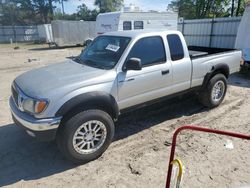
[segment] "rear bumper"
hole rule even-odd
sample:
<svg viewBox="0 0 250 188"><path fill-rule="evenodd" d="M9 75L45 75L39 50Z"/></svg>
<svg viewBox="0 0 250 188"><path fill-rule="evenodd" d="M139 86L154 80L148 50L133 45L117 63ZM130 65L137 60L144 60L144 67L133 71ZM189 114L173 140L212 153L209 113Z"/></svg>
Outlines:
<svg viewBox="0 0 250 188"><path fill-rule="evenodd" d="M13 119L14 122L18 125L24 128L29 135L36 138L37 139L43 141L50 141L54 139L55 139L56 133L61 121L61 117L56 118L38 119L35 118L27 114L20 111L16 106L12 98L12 96L9 101L9 103Z"/></svg>

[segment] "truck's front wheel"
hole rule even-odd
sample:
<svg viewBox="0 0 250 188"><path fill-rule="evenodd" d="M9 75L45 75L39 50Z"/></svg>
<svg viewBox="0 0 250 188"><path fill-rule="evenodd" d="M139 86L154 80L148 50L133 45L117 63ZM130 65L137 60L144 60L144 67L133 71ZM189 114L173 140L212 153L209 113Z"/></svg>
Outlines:
<svg viewBox="0 0 250 188"><path fill-rule="evenodd" d="M216 74L209 82L207 86L204 91L202 91L199 95L199 99L202 104L207 107L211 108L216 107L221 104L225 96L227 89L227 82L226 77L222 74Z"/></svg>
<svg viewBox="0 0 250 188"><path fill-rule="evenodd" d="M99 110L86 110L88 111L81 112L72 117L65 121L59 131L57 139L58 146L60 150L65 156L68 159L75 163L84 163L95 159L101 156L106 149L107 149L111 142L113 138L114 134L114 124L112 119L106 112Z"/></svg>

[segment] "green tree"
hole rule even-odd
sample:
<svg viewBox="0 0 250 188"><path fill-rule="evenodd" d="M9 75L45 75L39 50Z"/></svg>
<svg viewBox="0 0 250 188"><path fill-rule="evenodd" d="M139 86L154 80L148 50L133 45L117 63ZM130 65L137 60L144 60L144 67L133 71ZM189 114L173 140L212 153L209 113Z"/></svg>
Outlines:
<svg viewBox="0 0 250 188"><path fill-rule="evenodd" d="M53 2L56 2L61 4L62 10L62 14L65 14L64 6L64 2L69 0L48 0L50 5L51 15L53 15L53 9L56 7L53 6Z"/></svg>
<svg viewBox="0 0 250 188"><path fill-rule="evenodd" d="M174 0L176 1L172 1L171 3L174 7L178 7L179 15L180 17L184 17L186 19L191 19L196 17L195 13L195 9L194 2L191 0Z"/></svg>
<svg viewBox="0 0 250 188"><path fill-rule="evenodd" d="M97 16L99 12L99 11L95 10L97 9L92 10L88 9L88 8L85 4L81 4L83 5L78 6L77 13L71 14L64 14L60 11L58 10L54 11L54 19L57 20L78 20L91 21L95 21Z"/></svg>
<svg viewBox="0 0 250 188"><path fill-rule="evenodd" d="M1 24L4 25L14 25L20 21L21 19L19 14L18 13L18 9L17 4L16 2L13 2L9 3L1 3Z"/></svg>
<svg viewBox="0 0 250 188"><path fill-rule="evenodd" d="M51 18L49 16L49 6L47 1L41 0L10 0L6 3L2 3L3 10L1 22L4 25L8 25L13 24L11 25L26 24L32 24L36 23L38 24L43 23L47 23L49 22Z"/></svg>
<svg viewBox="0 0 250 188"><path fill-rule="evenodd" d="M240 16L243 15L243 14L245 10L245 8L248 2L247 0L238 0L237 4L236 15L236 16Z"/></svg>
<svg viewBox="0 0 250 188"><path fill-rule="evenodd" d="M54 14L53 0L48 0L49 8L50 15L53 16Z"/></svg>
<svg viewBox="0 0 250 188"><path fill-rule="evenodd" d="M230 7L230 2L231 1L227 0L223 2L222 2L219 0L215 0L210 11L209 12L206 17L209 18L223 17L227 17L230 16L229 9L228 7Z"/></svg>
<svg viewBox="0 0 250 188"><path fill-rule="evenodd" d="M96 9L92 10L88 9L88 8L85 4L81 4L83 5L78 6L77 14L77 18L81 19L79 20L90 21L95 21L97 16L99 12Z"/></svg>
<svg viewBox="0 0 250 188"><path fill-rule="evenodd" d="M236 16L242 15L244 11L246 3L246 0L223 0L225 1L217 0L175 0L171 2L172 7L173 6L178 7L180 17L184 17L186 19L200 19L207 18L222 17L226 17L231 15ZM235 6L237 2L237 6L236 13L235 15Z"/></svg>
<svg viewBox="0 0 250 188"><path fill-rule="evenodd" d="M108 12L116 11L121 9L121 7L123 4L123 0L95 0L95 5L98 6L101 13Z"/></svg>
<svg viewBox="0 0 250 188"><path fill-rule="evenodd" d="M40 19L39 22L46 23L48 23L50 20L49 15L50 7L48 1L42 0L33 0L33 6L36 13L40 15Z"/></svg>

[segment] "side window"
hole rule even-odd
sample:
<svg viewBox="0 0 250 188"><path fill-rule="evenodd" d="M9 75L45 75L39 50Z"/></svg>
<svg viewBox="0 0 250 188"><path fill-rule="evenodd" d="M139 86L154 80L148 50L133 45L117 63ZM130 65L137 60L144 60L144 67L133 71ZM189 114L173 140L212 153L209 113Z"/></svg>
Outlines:
<svg viewBox="0 0 250 188"><path fill-rule="evenodd" d="M128 59L133 58L137 58L141 59L142 65L142 66L146 66L157 63L161 63L166 62L166 57L165 50L162 38L159 36L155 36L151 37L146 37L139 40L135 43L130 52L127 58Z"/></svg>
<svg viewBox="0 0 250 188"><path fill-rule="evenodd" d="M134 21L134 27L135 31L137 29L143 29L144 28L143 21Z"/></svg>
<svg viewBox="0 0 250 188"><path fill-rule="evenodd" d="M131 30L132 29L132 25L131 21L124 21L123 24L123 30Z"/></svg>
<svg viewBox="0 0 250 188"><path fill-rule="evenodd" d="M167 36L167 38L170 50L171 57L172 61L174 61L179 60L184 58L184 52L182 43L179 36L175 34L171 34Z"/></svg>

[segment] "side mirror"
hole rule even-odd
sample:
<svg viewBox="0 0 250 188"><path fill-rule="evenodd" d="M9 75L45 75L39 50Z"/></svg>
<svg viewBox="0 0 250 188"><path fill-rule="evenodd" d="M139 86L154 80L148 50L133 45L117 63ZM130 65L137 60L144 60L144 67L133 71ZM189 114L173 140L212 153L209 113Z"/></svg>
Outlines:
<svg viewBox="0 0 250 188"><path fill-rule="evenodd" d="M124 68L123 66L123 71L131 70L135 70L136 71L137 69L138 71L143 69L142 68L141 59L137 58L130 58L125 64Z"/></svg>
<svg viewBox="0 0 250 188"><path fill-rule="evenodd" d="M83 46L86 47L90 45L93 41L92 39L88 39L84 42Z"/></svg>

